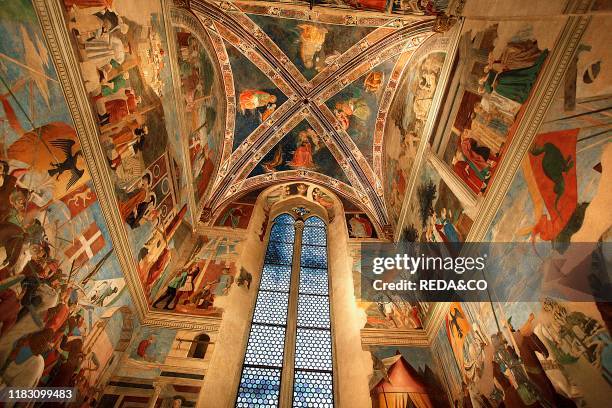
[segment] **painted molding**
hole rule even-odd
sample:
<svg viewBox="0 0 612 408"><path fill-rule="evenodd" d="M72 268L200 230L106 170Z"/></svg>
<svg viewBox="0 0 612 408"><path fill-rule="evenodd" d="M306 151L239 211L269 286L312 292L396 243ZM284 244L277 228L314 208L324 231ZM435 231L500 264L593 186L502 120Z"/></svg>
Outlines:
<svg viewBox="0 0 612 408"><path fill-rule="evenodd" d="M371 346L406 346L427 347L429 346L429 342L427 334L424 330L404 330L382 329L371 329L361 329L361 339L362 347Z"/></svg>

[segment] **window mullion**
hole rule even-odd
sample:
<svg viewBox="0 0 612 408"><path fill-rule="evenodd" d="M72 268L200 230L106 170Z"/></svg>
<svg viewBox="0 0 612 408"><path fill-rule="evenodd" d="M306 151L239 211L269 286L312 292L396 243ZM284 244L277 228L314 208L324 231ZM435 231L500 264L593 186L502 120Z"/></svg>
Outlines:
<svg viewBox="0 0 612 408"><path fill-rule="evenodd" d="M287 324L285 336L283 367L281 379L281 386L279 402L279 408L292 407L295 366L296 335L297 323L297 309L299 286L299 281L302 240L304 225L302 220L295 221L295 231L291 274L287 320Z"/></svg>

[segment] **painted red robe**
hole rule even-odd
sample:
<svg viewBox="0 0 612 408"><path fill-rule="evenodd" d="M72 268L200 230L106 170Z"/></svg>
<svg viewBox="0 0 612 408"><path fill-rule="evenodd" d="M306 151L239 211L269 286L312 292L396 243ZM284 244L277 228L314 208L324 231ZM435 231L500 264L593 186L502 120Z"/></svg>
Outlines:
<svg viewBox="0 0 612 408"><path fill-rule="evenodd" d="M131 113L136 112L137 104L135 95L129 91L126 91L127 99L116 99L105 102L106 111L109 116L109 123L116 123L122 120Z"/></svg>
<svg viewBox="0 0 612 408"><path fill-rule="evenodd" d="M315 167L312 158L312 148L310 142L305 142L297 148L294 154L292 161L288 163L290 166L301 167L307 167L305 168Z"/></svg>

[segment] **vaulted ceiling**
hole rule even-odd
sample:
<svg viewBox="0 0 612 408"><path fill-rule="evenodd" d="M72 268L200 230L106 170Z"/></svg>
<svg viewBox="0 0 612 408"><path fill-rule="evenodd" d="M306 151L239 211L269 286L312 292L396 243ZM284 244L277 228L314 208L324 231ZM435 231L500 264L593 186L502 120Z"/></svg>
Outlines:
<svg viewBox="0 0 612 408"><path fill-rule="evenodd" d="M205 191L196 192L196 206L201 222L210 223L227 203L257 188L291 180L312 181L327 187L369 214L379 229L390 231L397 220L390 216L384 185L386 176L384 155L385 143L384 131L388 112L403 78L414 66L413 58L424 45L435 42L441 19L413 14L351 13L333 8L317 7L313 9L262 2L215 2L196 0L176 3L183 6L172 10L173 26L187 26L197 34L214 66L214 81L222 85L222 91L215 97L213 89L209 93L217 102L214 121L221 124L216 131L207 123L209 137L216 137L215 174ZM200 130L195 125L192 130L196 133Z"/></svg>

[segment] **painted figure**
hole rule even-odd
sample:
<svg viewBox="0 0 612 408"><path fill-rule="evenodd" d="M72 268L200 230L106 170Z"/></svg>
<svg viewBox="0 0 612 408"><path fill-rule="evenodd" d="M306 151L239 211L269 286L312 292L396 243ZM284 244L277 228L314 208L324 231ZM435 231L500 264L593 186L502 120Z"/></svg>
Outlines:
<svg viewBox="0 0 612 408"><path fill-rule="evenodd" d="M262 91L256 90L245 90L240 93L239 97L240 109L242 114L244 114L248 111L252 111L258 108L267 106L268 104L272 104L276 103L277 99L275 95Z"/></svg>
<svg viewBox="0 0 612 408"><path fill-rule="evenodd" d="M300 24L297 26L300 31L300 56L305 67L309 69L313 67L316 54L320 52L328 32L327 29L310 24Z"/></svg>

